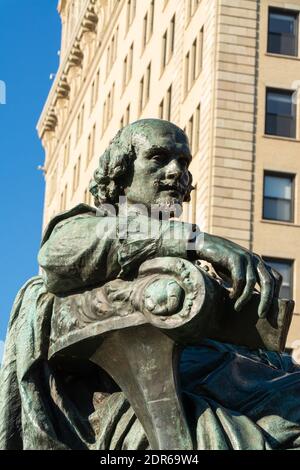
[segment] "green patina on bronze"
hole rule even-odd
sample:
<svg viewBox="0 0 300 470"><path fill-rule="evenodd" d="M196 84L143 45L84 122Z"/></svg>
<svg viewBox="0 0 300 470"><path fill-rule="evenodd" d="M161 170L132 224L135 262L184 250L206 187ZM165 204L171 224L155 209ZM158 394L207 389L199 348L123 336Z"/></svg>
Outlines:
<svg viewBox="0 0 300 470"><path fill-rule="evenodd" d="M286 405L274 403L271 415L258 410L251 391L262 397L266 394L265 384L272 380L278 384L284 374L285 386L292 385L294 395L300 387L299 369L284 369L286 358L278 354L284 347L293 309L293 301L278 299L281 277L265 265L260 257L228 240L201 232L198 227L171 218L184 201L189 201L193 186L189 166L191 158L187 137L181 129L166 121L147 119L129 125L118 133L100 159L90 186L98 210L83 204L54 218L45 232L38 258L43 275L30 280L18 294L11 315L6 344L5 358L0 377L0 449L147 449L296 448L300 442L300 410L291 417L291 410L296 398ZM118 204L120 197L127 197L128 211L125 215ZM292 445L288 423L295 423ZM224 398L215 398L224 387ZM208 273L202 261L211 263ZM145 235L145 229L150 223L152 230ZM241 389L250 391L240 397ZM246 399L248 413L242 406ZM260 291L253 290L257 283Z"/></svg>

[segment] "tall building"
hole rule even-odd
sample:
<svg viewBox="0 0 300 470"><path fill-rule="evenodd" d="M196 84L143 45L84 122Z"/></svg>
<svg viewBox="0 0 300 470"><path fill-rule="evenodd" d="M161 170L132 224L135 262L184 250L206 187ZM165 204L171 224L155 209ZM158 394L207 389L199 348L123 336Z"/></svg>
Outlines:
<svg viewBox="0 0 300 470"><path fill-rule="evenodd" d="M197 222L203 230L228 238L262 255L283 274L282 296L295 297L296 309L289 338L290 346L300 335L300 139L298 89L300 82L299 20L300 0L292 0L288 3L280 0L59 0L58 10L62 21L62 35L59 68L38 124L38 132L45 150L45 169L46 187L44 225L57 213L84 201L92 203L86 188L99 158L119 128L140 118L157 117L170 120L186 130L190 140L193 156L191 168L196 186L191 203L185 209L185 218Z"/></svg>

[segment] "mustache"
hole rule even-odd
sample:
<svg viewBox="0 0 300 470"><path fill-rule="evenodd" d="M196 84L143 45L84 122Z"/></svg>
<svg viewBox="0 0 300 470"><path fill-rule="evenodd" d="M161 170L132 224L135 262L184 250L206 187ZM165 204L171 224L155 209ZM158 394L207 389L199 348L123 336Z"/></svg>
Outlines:
<svg viewBox="0 0 300 470"><path fill-rule="evenodd" d="M154 186L158 188L160 190L170 190L172 189L184 194L187 192L188 188L188 186L183 184L178 181L172 180L174 181L166 180L155 180L154 182Z"/></svg>

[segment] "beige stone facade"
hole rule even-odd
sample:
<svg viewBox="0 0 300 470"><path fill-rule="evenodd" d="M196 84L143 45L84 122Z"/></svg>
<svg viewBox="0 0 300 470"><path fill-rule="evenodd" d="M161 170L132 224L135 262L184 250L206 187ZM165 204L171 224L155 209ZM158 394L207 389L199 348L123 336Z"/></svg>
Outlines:
<svg viewBox="0 0 300 470"><path fill-rule="evenodd" d="M300 173L300 107L297 102L296 135L292 138L265 134L266 104L266 89L296 90L300 83L300 58L298 50L294 56L267 52L269 8L277 8L279 13L291 11L296 18L300 10L300 0L283 1L274 0L60 0L58 8L62 21L62 40L59 69L38 124L38 131L45 150L45 171L46 185L44 225L57 213L81 202L92 202L86 189L99 157L119 128L142 117L160 117L174 122L186 130L189 136L193 154L191 167L196 187L189 207L185 207L184 217L199 224L203 230L226 237L264 256L292 262L293 294L296 301L296 311L289 339L289 345L300 336L300 187L298 181ZM262 214L264 194L264 175L266 171L276 175L286 174L293 175L294 221L266 220Z"/></svg>

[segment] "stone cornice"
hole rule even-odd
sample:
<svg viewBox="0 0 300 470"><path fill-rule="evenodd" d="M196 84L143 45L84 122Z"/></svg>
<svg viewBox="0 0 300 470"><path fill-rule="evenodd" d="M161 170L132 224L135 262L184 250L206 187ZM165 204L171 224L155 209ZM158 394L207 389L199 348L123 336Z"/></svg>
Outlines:
<svg viewBox="0 0 300 470"><path fill-rule="evenodd" d="M97 47L91 62L86 72L85 79L81 81L81 85L71 106L67 111L63 123L63 128L56 124L53 132L44 132L42 141L46 154L46 160L45 164L47 172L51 172L55 166L59 155L58 150L61 142L69 135L70 129L78 112L82 97L87 91L88 84L98 68L98 62L104 51L115 27L120 12L123 7L121 1L111 18L102 10L99 14L99 23L101 23L101 30L100 39L98 33ZM57 115L61 115L61 106L64 107L68 101L63 99L57 101L54 109ZM80 68L73 66L70 73L76 74ZM104 21L104 16L105 14L109 21Z"/></svg>
<svg viewBox="0 0 300 470"><path fill-rule="evenodd" d="M95 11L95 6L92 4L88 6L82 22L82 31L85 32L95 32L97 25L98 21L98 17Z"/></svg>
<svg viewBox="0 0 300 470"><path fill-rule="evenodd" d="M83 58L82 43L82 39L85 33L95 33L99 22L99 14L101 10L106 8L107 4L107 0L86 0L81 16L78 22L78 26L74 32L69 47L65 50L49 94L37 125L38 135L42 140L46 131L54 132L58 123L56 106L58 99L69 99L70 93L70 85L68 81L68 73L72 67L82 67ZM105 31L107 20L101 26ZM62 2L60 2L58 8L62 9Z"/></svg>

